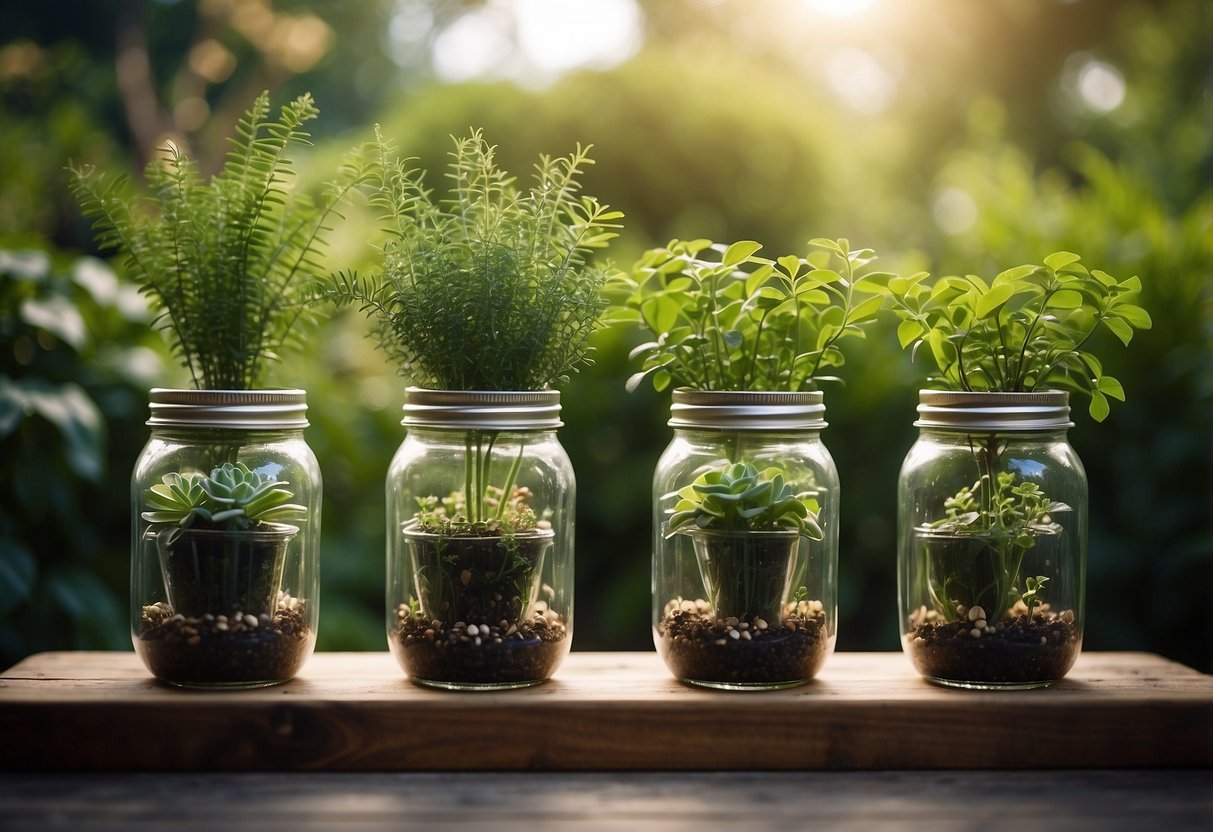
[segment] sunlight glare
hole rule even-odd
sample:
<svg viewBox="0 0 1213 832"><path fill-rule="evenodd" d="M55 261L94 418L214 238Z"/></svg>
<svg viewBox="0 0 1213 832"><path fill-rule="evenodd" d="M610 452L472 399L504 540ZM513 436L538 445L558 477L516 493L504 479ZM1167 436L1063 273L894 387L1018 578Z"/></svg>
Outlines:
<svg viewBox="0 0 1213 832"><path fill-rule="evenodd" d="M874 4L875 0L803 0L809 7L814 10L834 18L844 18L854 16L864 11Z"/></svg>
<svg viewBox="0 0 1213 832"><path fill-rule="evenodd" d="M562 0L490 0L485 5L460 17L440 33L434 42L433 57L435 71L444 80L457 82L479 77L503 77L527 83L545 83L564 72L581 67L607 68L622 62L639 50L643 36L643 19L636 0L583 0L573 3Z"/></svg>

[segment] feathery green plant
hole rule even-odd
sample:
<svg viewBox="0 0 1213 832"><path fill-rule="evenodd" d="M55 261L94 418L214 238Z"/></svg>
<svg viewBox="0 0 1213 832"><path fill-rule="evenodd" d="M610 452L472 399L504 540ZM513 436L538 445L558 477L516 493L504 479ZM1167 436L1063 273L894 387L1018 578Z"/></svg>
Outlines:
<svg viewBox="0 0 1213 832"><path fill-rule="evenodd" d="M127 177L98 174L93 168L70 166L71 189L95 227L101 248L122 251L131 276L162 310L156 324L167 332L171 346L198 389L251 389L308 313L316 279L324 271L316 259L342 196L359 183L357 168L347 165L340 180L328 184L319 205L307 195L289 192L286 184L294 172L286 152L290 146L310 144L302 125L319 114L309 93L283 106L277 120L271 119L268 93L262 93L239 121L222 171L205 182L196 165L170 141L145 170L146 193L134 195Z"/></svg>
<svg viewBox="0 0 1213 832"><path fill-rule="evenodd" d="M400 157L379 132L368 147L372 205L380 210L390 236L382 248L382 272L367 278L341 272L334 279L328 296L339 305L355 304L372 317L379 345L402 372L424 387L453 390L538 390L567 381L570 374L589 362L587 341L605 304L601 292L607 270L589 262L589 256L616 236L621 214L580 193L580 174L591 162L587 145L564 157L539 156L532 187L524 191L515 186L516 179L496 165L494 149L478 130L456 141L447 174L452 192L446 200L436 200L423 184L424 171Z"/></svg>

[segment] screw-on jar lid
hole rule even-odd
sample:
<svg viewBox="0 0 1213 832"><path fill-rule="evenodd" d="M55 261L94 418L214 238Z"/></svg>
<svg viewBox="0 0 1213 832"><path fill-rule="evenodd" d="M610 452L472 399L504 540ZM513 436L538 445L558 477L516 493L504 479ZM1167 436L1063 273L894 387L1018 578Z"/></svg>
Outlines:
<svg viewBox="0 0 1213 832"><path fill-rule="evenodd" d="M469 391L437 390L411 387L406 390L403 425L410 427L450 428L465 430L534 430L555 429L564 425L560 418L560 392L555 390L533 391Z"/></svg>
<svg viewBox="0 0 1213 832"><path fill-rule="evenodd" d="M1068 393L1064 391L1032 392L981 392L921 390L918 410L920 418L913 424L921 428L966 431L1051 431L1073 427L1069 417Z"/></svg>
<svg viewBox="0 0 1213 832"><path fill-rule="evenodd" d="M151 415L146 424L152 427L189 427L249 430L301 429L308 427L306 392L300 389L242 390L201 390L153 388L149 397Z"/></svg>
<svg viewBox="0 0 1213 832"><path fill-rule="evenodd" d="M680 389L673 392L669 426L677 428L716 429L729 430L820 430L825 428L823 395L821 391L790 392L786 391L704 391Z"/></svg>

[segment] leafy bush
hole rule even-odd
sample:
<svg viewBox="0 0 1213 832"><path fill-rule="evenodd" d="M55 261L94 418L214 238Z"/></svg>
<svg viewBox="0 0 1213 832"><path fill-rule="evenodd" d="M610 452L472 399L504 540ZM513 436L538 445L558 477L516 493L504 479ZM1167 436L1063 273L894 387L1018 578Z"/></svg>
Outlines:
<svg viewBox="0 0 1213 832"><path fill-rule="evenodd" d="M698 390L798 390L815 388L818 381L837 379L821 374L826 368L843 366L844 358L837 342L846 337L863 337L862 325L872 323L883 302L873 282L861 280L856 272L876 258L871 248L851 251L847 240L814 239L809 244L820 251L803 258L791 254L772 261L756 256L762 245L746 240L726 246L701 239L689 241L675 240L665 247L648 250L629 274L615 275L610 289L615 301L609 320L639 323L654 339L633 349L633 357L643 357L642 369L626 382L632 391L648 376L659 392L672 384ZM827 267L837 260L839 271Z"/></svg>
<svg viewBox="0 0 1213 832"><path fill-rule="evenodd" d="M1047 256L1043 265L1027 264L1005 270L988 283L976 275L941 277L932 284L925 273L890 279L888 288L895 312L901 319L897 335L903 347L927 345L941 373L930 380L944 388L971 391L1030 392L1055 386L1090 395L1090 415L1100 422L1109 414L1109 397L1124 400L1123 385L1107 374L1087 343L1101 324L1127 346L1137 329L1151 328L1150 314L1133 302L1141 291L1141 280L1135 276L1121 281L1100 270L1087 270L1078 255L1062 251Z"/></svg>
<svg viewBox="0 0 1213 832"><path fill-rule="evenodd" d="M540 390L566 381L587 359L587 340L603 307L604 267L589 264L588 257L615 237L620 215L588 196L579 196L581 172L592 162L586 146L563 158L539 157L532 188L519 192L511 176L496 165L495 150L478 131L456 141L448 173L453 192L447 200L435 200L423 184L424 170L410 167L379 134L370 149L369 175L374 185L372 204L381 211L390 235L383 247L382 273L364 279L350 272L337 275L330 296L338 305L355 304L371 315L379 345L401 371L423 387L452 390Z"/></svg>
<svg viewBox="0 0 1213 832"><path fill-rule="evenodd" d="M248 389L254 386L292 334L297 323L309 314L313 281L324 271L315 258L324 246L324 233L340 199L357 183L351 170L343 181L331 183L320 206L304 194L288 193L285 181L294 174L286 150L292 145L309 144L303 125L319 114L309 94L282 107L278 121L269 120L269 95L262 92L240 122L223 170L204 183L196 165L170 142L162 159L153 160L144 172L150 193L132 197L126 176L106 177L89 168L71 167L72 189L87 216L93 218L101 248L121 251L132 277L163 311L157 323L167 332L171 346L199 389Z"/></svg>

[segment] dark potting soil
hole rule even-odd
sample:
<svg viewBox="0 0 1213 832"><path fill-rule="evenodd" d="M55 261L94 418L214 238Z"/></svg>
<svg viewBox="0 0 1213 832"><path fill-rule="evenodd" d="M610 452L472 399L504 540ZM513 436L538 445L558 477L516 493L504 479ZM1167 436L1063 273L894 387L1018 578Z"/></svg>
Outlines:
<svg viewBox="0 0 1213 832"><path fill-rule="evenodd" d="M534 684L550 678L568 651L568 630L560 616L553 612L537 612L527 622L513 623L503 620L494 625L457 622L448 627L438 620L427 620L418 616L403 617L394 634L397 657L408 676L416 682L456 687L507 687Z"/></svg>
<svg viewBox="0 0 1213 832"><path fill-rule="evenodd" d="M710 609L685 608L672 602L659 626L658 651L671 671L685 682L743 688L784 687L803 683L814 677L826 660L829 644L825 632L825 613L818 602L802 602L794 607L789 605L782 621L717 619Z"/></svg>
<svg viewBox="0 0 1213 832"><path fill-rule="evenodd" d="M294 598L294 606L280 606L272 615L216 616L184 617L162 603L145 608L137 649L152 673L160 680L179 686L222 687L258 686L277 683L293 678L311 651L312 633L307 625L303 605Z"/></svg>
<svg viewBox="0 0 1213 832"><path fill-rule="evenodd" d="M1081 649L1081 634L1072 613L1036 615L1030 621L1023 615L1001 621L996 631L973 636L973 624L966 622L918 623L905 638L908 653L916 669L928 679L948 683L1000 686L1029 686L1043 684L1061 679L1073 664Z"/></svg>

